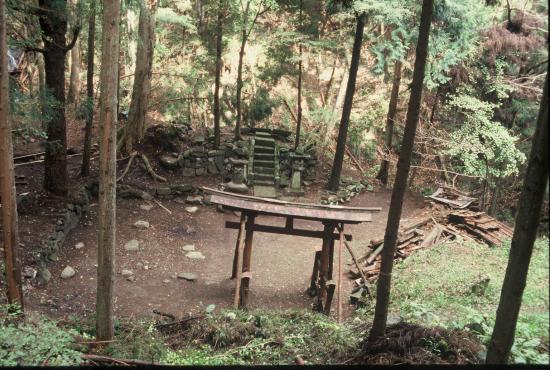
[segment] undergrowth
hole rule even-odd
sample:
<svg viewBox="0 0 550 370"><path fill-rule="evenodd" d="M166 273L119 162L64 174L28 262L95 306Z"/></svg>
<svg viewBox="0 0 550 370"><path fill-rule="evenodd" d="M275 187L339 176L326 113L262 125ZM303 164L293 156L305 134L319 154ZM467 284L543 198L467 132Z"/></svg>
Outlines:
<svg viewBox="0 0 550 370"><path fill-rule="evenodd" d="M81 356L83 348L75 341L76 335L75 330L62 328L55 322L41 315L27 313L24 317L16 307L11 305L0 305L0 366L12 366L77 365L81 363Z"/></svg>
<svg viewBox="0 0 550 370"><path fill-rule="evenodd" d="M430 326L440 326L450 329L465 329L477 335L486 346L490 338L500 297L500 292L508 259L510 244L493 248L465 241L439 245L419 251L395 266L390 311L401 316L405 321ZM512 361L516 363L549 363L549 251L547 239L539 239L535 245L516 331L515 343L512 349ZM366 312L370 315L373 307L369 307Z"/></svg>

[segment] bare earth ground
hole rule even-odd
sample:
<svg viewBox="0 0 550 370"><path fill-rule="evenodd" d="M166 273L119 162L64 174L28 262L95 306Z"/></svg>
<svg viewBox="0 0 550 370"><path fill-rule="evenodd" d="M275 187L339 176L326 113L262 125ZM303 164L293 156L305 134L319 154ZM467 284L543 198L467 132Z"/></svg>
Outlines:
<svg viewBox="0 0 550 370"><path fill-rule="evenodd" d="M184 210L183 197L159 201L172 212L171 216L156 203L130 199L117 199L117 228L115 294L115 316L140 316L151 313L153 308L179 317L201 310L209 304L215 304L217 308L231 307L235 281L229 279L237 231L223 228L226 220L239 220L236 214L216 212L216 206L199 206L198 212L191 214ZM59 260L48 265L53 277L45 288L27 283L26 296L27 307L57 318L71 314L86 316L92 314L95 308L97 249L96 219L97 205L93 203L89 212L67 238L59 254ZM305 294L311 273L315 246L321 240L290 236L255 233L252 260L252 272L250 308L309 308L314 300ZM39 196L37 204L20 212L20 231L24 266L34 266L33 255L53 230L55 219L64 206L64 200L41 192L43 163L16 167L17 175L25 175L29 185L18 187L18 192L37 191ZM353 234L355 251L358 256L363 254L369 241L383 236L391 192L385 189L377 189L373 192L366 192L354 198L348 205L353 206L381 207L383 211L374 215L371 223L349 226L347 231ZM220 182L219 176L185 177L159 169L159 173L175 182L214 187ZM81 157L72 157L70 161L70 174L73 190L95 179L98 158L94 159L92 176L84 179L78 177ZM309 187L305 198L295 199L304 202L318 202L330 163L325 163L319 174L319 181ZM403 212L403 222L413 219L423 206L423 200L419 195L407 194ZM352 284L345 274L348 269L344 263L343 274L344 316L348 315L354 308L347 303ZM134 165L126 177L132 181L153 184L141 168ZM185 244L193 244L206 258L202 260L189 260L182 249ZM126 251L122 246L131 239L140 240L140 251ZM76 270L76 275L69 279L60 279L61 272L68 264ZM176 278L180 272L191 272L198 275L197 280L192 282ZM257 221L266 224L283 224L283 219L261 216ZM297 221L296 226L321 230L321 223ZM152 225L149 229L141 230L132 226L136 220L146 220ZM120 273L123 268L134 271L135 281L127 281ZM146 212L138 206L148 203L154 206ZM352 262L349 254L344 249L345 263ZM353 177L354 169L347 168L345 174ZM74 247L80 241L86 246L80 249ZM118 162L120 171L126 162Z"/></svg>

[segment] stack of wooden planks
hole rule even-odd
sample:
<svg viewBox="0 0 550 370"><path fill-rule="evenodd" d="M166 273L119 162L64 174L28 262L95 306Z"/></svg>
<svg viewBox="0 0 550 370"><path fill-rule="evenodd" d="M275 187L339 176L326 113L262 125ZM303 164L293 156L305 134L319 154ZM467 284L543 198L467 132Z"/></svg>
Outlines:
<svg viewBox="0 0 550 370"><path fill-rule="evenodd" d="M492 246L501 246L505 240L513 238L513 229L483 212L476 212L468 210L461 210L459 211L454 211L449 213L447 217L449 223L455 225L459 229L468 233Z"/></svg>
<svg viewBox="0 0 550 370"><path fill-rule="evenodd" d="M434 212L428 216L410 225L400 228L394 260L398 261L405 259L415 251L419 249L431 247L436 244L459 237L463 239L469 239L477 242L481 241L493 246L501 246L505 240L512 238L513 229L482 212L477 212L469 210L462 210L448 209L443 210L434 208ZM380 272L381 254L383 247L383 239L370 241L368 252L363 256L355 260L354 268L348 273L358 286L362 285L363 277L369 282L375 280ZM360 267L362 271L358 271Z"/></svg>

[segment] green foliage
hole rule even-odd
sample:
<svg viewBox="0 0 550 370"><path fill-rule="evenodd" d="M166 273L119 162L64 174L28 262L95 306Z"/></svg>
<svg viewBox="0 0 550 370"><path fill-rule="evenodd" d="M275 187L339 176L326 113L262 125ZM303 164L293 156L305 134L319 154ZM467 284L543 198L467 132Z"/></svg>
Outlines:
<svg viewBox="0 0 550 370"><path fill-rule="evenodd" d="M339 325L326 316L305 310L266 311L259 310L251 312L233 311L222 311L196 323L188 332L187 344L180 350L167 353L162 361L170 364L187 365L251 364L255 365L272 364L291 364L297 356L301 356L307 363L314 364L340 363L349 358L358 350L362 337L351 324Z"/></svg>
<svg viewBox="0 0 550 370"><path fill-rule="evenodd" d="M33 137L46 138L46 131L42 123L51 120L59 103L53 96L52 92L47 90L33 94L21 91L15 83L10 84L10 115L15 127L16 137L21 138L25 141L29 140Z"/></svg>
<svg viewBox="0 0 550 370"><path fill-rule="evenodd" d="M52 321L44 317L37 317L15 318L10 306L2 305L0 309L0 321L2 321L2 328L0 332L0 366L17 366L62 365L77 365L81 363L81 354L74 339L77 332L60 328Z"/></svg>
<svg viewBox="0 0 550 370"><path fill-rule="evenodd" d="M158 23L175 24L183 26L185 30L192 33L196 33L196 27L190 17L184 14L177 14L173 9L169 8L158 8L156 14L156 20Z"/></svg>
<svg viewBox="0 0 550 370"><path fill-rule="evenodd" d="M272 115L273 109L280 105L281 103L280 99L271 98L269 92L266 88L259 88L256 94L250 102L249 107L247 113L247 120L252 124L260 122L268 118Z"/></svg>
<svg viewBox="0 0 550 370"><path fill-rule="evenodd" d="M519 167L526 159L525 155L517 149L515 143L517 139L504 127L499 123L492 120L493 111L497 105L482 101L473 96L466 94L452 95L447 104L448 113L454 112L456 118L455 122L462 121L460 127L450 134L446 153L458 161L457 165L463 173L490 179L495 178L501 178L518 173Z"/></svg>
<svg viewBox="0 0 550 370"><path fill-rule="evenodd" d="M452 329L456 328L470 330L486 345L491 335L502 283L509 255L510 242L501 247L494 248L469 242L460 241L437 245L429 249L421 250L397 265L395 269L395 284L392 290L392 300L390 310L401 314L405 320L426 325L438 325ZM548 363L549 323L549 252L547 239L538 239L535 245L515 336L515 344L512 350L513 361L517 363ZM480 290L473 288L482 284L486 287Z"/></svg>

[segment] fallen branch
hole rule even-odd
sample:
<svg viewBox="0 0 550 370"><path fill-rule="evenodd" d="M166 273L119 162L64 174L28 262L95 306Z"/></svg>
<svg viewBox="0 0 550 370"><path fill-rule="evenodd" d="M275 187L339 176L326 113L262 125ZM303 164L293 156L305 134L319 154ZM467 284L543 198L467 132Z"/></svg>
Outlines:
<svg viewBox="0 0 550 370"><path fill-rule="evenodd" d="M80 356L85 360L101 363L105 363L116 364L126 366L136 365L157 366L161 364L154 362L149 362L140 360L130 359L119 359L106 356L89 354L84 354Z"/></svg>
<svg viewBox="0 0 550 370"><path fill-rule="evenodd" d="M156 203L169 214L172 215L172 211L171 211L166 207L159 202L158 200L154 199L152 200Z"/></svg>

